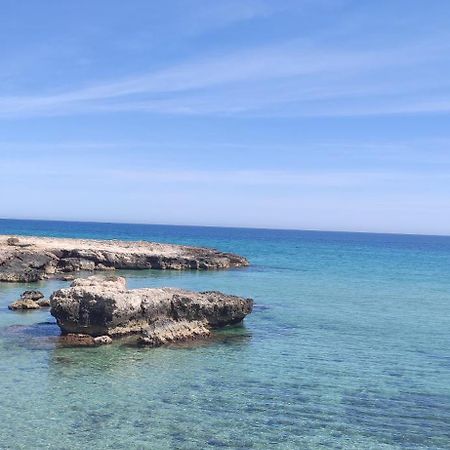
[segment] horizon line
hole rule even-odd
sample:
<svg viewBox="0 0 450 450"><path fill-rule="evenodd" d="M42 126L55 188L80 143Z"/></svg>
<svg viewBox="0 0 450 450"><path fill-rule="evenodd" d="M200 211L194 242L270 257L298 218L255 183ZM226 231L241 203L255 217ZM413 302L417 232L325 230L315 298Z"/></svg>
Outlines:
<svg viewBox="0 0 450 450"><path fill-rule="evenodd" d="M230 226L208 225L180 224L154 223L131 222L111 221L74 220L60 219L38 219L40 218L27 219L0 217L0 221L9 221L50 222L93 224L116 225L159 226L180 227L203 228L236 229L256 230L277 231L293 231L323 233L334 233L357 234L391 235L408 236L439 237L450 237L450 234L440 234L396 232L389 231L383 232L379 231L357 230L341 230L298 228L288 228L244 226Z"/></svg>

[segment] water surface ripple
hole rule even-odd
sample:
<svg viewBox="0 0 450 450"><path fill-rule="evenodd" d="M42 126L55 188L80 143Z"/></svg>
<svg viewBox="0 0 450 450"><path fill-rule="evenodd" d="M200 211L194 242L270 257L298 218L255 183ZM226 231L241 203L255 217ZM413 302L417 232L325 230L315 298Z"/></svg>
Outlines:
<svg viewBox="0 0 450 450"><path fill-rule="evenodd" d="M253 263L249 269L214 272L124 272L130 287L174 286L200 290L214 289L255 298L255 310L243 326L222 331L213 342L178 348L136 349L123 342L99 348L63 348L57 344L58 329L48 311L21 313L8 311L7 307L25 288L38 288L47 294L69 283L52 280L28 285L0 284L0 447L4 449L310 449L450 449L450 238L438 237L211 228L0 220L0 233L165 241L214 247L243 254Z"/></svg>

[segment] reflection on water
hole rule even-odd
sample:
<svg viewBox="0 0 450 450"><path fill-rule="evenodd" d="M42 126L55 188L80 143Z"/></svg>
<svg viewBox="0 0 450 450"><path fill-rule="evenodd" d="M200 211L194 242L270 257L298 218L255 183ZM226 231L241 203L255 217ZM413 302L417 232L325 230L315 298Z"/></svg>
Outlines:
<svg viewBox="0 0 450 450"><path fill-rule="evenodd" d="M138 347L136 343L137 337L133 335L115 338L112 344L105 346L93 347L89 353L85 346L79 346L70 344L61 337L60 330L55 321L37 323L30 325L11 325L1 330L0 336L9 348L20 347L32 350L51 350L49 357L49 362L57 362L62 354L62 361L69 361L69 354L75 360L79 360L84 367L93 357L96 366L102 360L102 367L106 369L116 363L123 364L124 360L128 360L129 355L134 355L136 351L143 352L155 352L154 348ZM165 350L183 350L187 351L211 346L217 349L218 346L233 347L246 345L251 337L251 331L246 328L244 324L239 324L214 331L211 337L175 343L165 346ZM104 353L107 357L103 362L102 359Z"/></svg>

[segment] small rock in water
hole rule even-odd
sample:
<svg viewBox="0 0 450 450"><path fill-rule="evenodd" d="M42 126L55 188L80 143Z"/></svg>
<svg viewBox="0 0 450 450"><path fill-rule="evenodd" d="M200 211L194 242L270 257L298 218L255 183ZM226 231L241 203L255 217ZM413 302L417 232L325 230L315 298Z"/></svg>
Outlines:
<svg viewBox="0 0 450 450"><path fill-rule="evenodd" d="M109 336L105 335L103 336L99 336L94 338L94 343L97 345L104 345L111 344L112 342L112 338Z"/></svg>
<svg viewBox="0 0 450 450"><path fill-rule="evenodd" d="M40 307L48 307L52 306L50 304L50 300L45 298L43 298L37 301L37 302Z"/></svg>
<svg viewBox="0 0 450 450"><path fill-rule="evenodd" d="M40 309L40 305L35 301L31 299L21 299L14 302L7 307L11 310L27 310Z"/></svg>
<svg viewBox="0 0 450 450"><path fill-rule="evenodd" d="M44 295L40 291L36 290L29 290L23 292L20 297L20 299L14 302L7 307L11 310L27 310L40 309L41 306L47 307L50 306L50 300L44 299Z"/></svg>
<svg viewBox="0 0 450 450"><path fill-rule="evenodd" d="M36 301L41 299L44 298L44 294L41 292L37 290L29 290L23 292L20 297L23 301L24 300L28 299Z"/></svg>

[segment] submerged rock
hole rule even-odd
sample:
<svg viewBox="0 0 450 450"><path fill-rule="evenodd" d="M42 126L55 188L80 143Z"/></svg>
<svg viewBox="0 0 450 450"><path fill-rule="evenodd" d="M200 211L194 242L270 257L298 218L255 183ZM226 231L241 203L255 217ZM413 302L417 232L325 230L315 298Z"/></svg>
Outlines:
<svg viewBox="0 0 450 450"><path fill-rule="evenodd" d="M50 298L52 315L56 318L58 324L64 334L72 333L85 334L95 337L104 335L115 336L135 333L141 335L140 344L155 346L202 336L208 336L213 328L239 323L252 311L253 300L213 291L209 292L193 292L175 288L150 288L127 290L125 278L119 277L94 277L83 279L76 279L69 288L64 288L54 292Z"/></svg>
<svg viewBox="0 0 450 450"><path fill-rule="evenodd" d="M108 336L103 336L95 337L85 334L78 334L71 333L61 336L58 343L64 346L76 347L85 346L93 347L94 346L106 345L112 343L112 339Z"/></svg>
<svg viewBox="0 0 450 450"><path fill-rule="evenodd" d="M13 245L9 244L11 237L0 235L0 281L19 282L31 282L67 273L83 270L150 269L171 269L178 270L191 269L200 270L223 269L248 265L248 261L241 256L212 249L146 242L136 242L57 238L33 237L21 237L20 242Z"/></svg>

